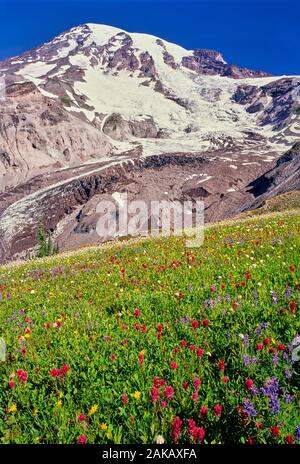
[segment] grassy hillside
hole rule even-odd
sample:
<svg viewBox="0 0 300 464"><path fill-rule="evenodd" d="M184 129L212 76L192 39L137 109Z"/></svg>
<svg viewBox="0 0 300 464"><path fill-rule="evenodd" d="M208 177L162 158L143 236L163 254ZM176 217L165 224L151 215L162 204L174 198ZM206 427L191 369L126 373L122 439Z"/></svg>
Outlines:
<svg viewBox="0 0 300 464"><path fill-rule="evenodd" d="M161 434L166 442L243 443L279 443L300 442L300 425L299 362L292 362L293 341L300 332L299 307L299 226L300 212L294 212L255 217L238 222L209 227L206 231L204 246L194 249L185 248L183 238L147 239L90 249L68 255L55 257L0 269L0 335L5 340L7 348L6 360L0 363L0 443L152 443Z"/></svg>
<svg viewBox="0 0 300 464"><path fill-rule="evenodd" d="M248 211L240 215L240 217L251 217L259 215L264 215L268 213L277 212L283 212L293 210L300 210L300 190L295 190L293 191L278 195L269 199L264 202L263 206L257 209Z"/></svg>

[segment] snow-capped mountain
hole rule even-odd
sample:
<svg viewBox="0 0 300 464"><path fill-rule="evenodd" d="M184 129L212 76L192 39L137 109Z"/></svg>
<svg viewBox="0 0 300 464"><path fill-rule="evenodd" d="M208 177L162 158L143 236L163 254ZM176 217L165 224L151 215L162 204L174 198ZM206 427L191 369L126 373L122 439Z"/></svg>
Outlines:
<svg viewBox="0 0 300 464"><path fill-rule="evenodd" d="M151 170L167 168L170 179L169 196L175 170L178 183L172 197L197 196L205 198L208 206L215 204L222 198L222 206L212 208L211 218L233 214L232 204L240 205L244 186L273 167L276 160L298 140L300 135L300 76L271 76L261 71L255 71L228 64L220 52L204 49L188 50L151 35L128 32L106 25L86 24L64 32L46 44L0 63L0 77L5 78L6 96L0 107L0 204L3 254L12 255L30 247L34 241L32 232L38 215L42 216L54 232L65 228L65 215L78 210L78 205L103 192L99 186L86 180L126 166L126 172L143 171L142 178L152 185ZM64 197L62 211L48 213L42 208L37 210L39 201L53 196L56 191ZM11 237L19 234L25 220L29 231L23 230L18 244L13 253L10 249ZM113 191L126 181L117 176L121 184L109 189ZM160 159L160 164L154 160L155 156ZM182 170L177 173L178 164Z"/></svg>

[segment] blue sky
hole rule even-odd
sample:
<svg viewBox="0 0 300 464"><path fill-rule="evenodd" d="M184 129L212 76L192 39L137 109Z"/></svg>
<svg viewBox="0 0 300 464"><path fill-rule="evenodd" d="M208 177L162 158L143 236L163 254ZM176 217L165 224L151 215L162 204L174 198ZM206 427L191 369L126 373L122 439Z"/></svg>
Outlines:
<svg viewBox="0 0 300 464"><path fill-rule="evenodd" d="M188 49L199 48L209 48L221 51L228 62L255 69L262 69L273 74L300 74L299 32L300 16L300 0L88 0L0 0L0 59L18 54L28 49L36 46L52 38L59 33L74 26L88 22L108 24L133 32L149 33L179 44Z"/></svg>

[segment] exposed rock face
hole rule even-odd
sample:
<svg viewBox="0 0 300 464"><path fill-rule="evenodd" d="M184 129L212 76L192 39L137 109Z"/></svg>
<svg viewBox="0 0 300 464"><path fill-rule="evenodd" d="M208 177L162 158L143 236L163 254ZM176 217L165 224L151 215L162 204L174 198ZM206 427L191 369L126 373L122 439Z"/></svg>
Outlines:
<svg viewBox="0 0 300 464"><path fill-rule="evenodd" d="M257 121L261 126L271 126L274 132L274 136L270 140L277 141L285 135L297 137L300 133L299 119L300 109L300 78L283 78L262 86L258 89L252 85L240 85L233 96L233 100L238 103L246 106L247 113L257 113L258 118Z"/></svg>
<svg viewBox="0 0 300 464"><path fill-rule="evenodd" d="M50 176L40 176L26 184L0 196L0 206L3 210L0 214L1 261L24 256L35 248L36 240L36 230L38 221L42 220L47 230L52 233L61 250L77 247L87 244L100 243L104 239L95 232L99 216L96 209L100 201L114 198L114 192L127 193L129 201L134 200L144 201L148 204L154 200L184 201L193 199L202 200L205 204L205 221L211 221L231 217L239 213L247 202L251 202L253 195L246 188L250 181L266 169L260 163L259 155L246 155L231 153L231 163L239 162L239 168L234 164L229 164L222 150L216 158L213 153L203 154L181 153L165 154L154 156L130 158L116 159L114 165L105 162L94 165L92 171L85 167L85 171L75 177L76 168L71 169L69 173L65 171L56 171Z"/></svg>
<svg viewBox="0 0 300 464"><path fill-rule="evenodd" d="M257 94L257 87L250 84L248 86L247 84L243 84L238 86L233 96L233 100L237 103L244 105L248 104L252 104L253 102L256 98Z"/></svg>
<svg viewBox="0 0 300 464"><path fill-rule="evenodd" d="M264 174L254 181L249 184L249 192L254 195L255 199L250 206L253 207L258 207L267 199L275 196L284 193L294 190L300 190L300 142L297 142L290 150L277 160L275 167Z"/></svg>
<svg viewBox="0 0 300 464"><path fill-rule="evenodd" d="M46 172L50 169L61 168L81 163L88 160L106 155L111 151L112 144L104 135L89 124L73 116L54 100L43 96L35 85L30 82L12 84L7 87L7 91L5 104L0 107L0 175L1 181L0 192L9 187L40 173Z"/></svg>
<svg viewBox="0 0 300 464"><path fill-rule="evenodd" d="M238 79L242 78L253 77L265 77L271 75L262 71L255 71L239 67L235 65L228 64L224 59L220 53L214 50L201 49L193 50L193 56L183 57L182 64L186 67L195 71L200 74L215 75L226 76Z"/></svg>
<svg viewBox="0 0 300 464"><path fill-rule="evenodd" d="M270 83L262 88L262 92L273 99L273 103L272 107L267 107L261 117L261 123L264 125L272 123L277 129L281 129L285 127L288 127L292 119L296 120L295 115L297 118L297 110L299 113L300 107L300 79L296 78L293 79L285 78L274 83Z"/></svg>
<svg viewBox="0 0 300 464"><path fill-rule="evenodd" d="M130 139L131 137L146 138L156 138L158 135L158 130L154 122L152 117L145 118L139 121L127 121L122 118L121 114L113 113L104 120L102 129L104 133L110 137L115 140L122 141Z"/></svg>

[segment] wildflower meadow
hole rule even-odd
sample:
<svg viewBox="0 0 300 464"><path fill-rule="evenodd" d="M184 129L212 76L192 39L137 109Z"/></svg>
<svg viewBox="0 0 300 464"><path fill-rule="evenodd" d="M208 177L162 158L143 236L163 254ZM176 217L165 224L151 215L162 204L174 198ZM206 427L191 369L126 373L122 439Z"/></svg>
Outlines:
<svg viewBox="0 0 300 464"><path fill-rule="evenodd" d="M0 362L0 443L133 444L141 443L264 444L300 444L300 362L297 357L297 348L300 344L299 244L299 213L291 212L258 217L206 228L203 247L186 249L184 237L138 239L84 250L76 253L31 261L21 265L2 267L0 271L0 336L6 344L5 359Z"/></svg>

